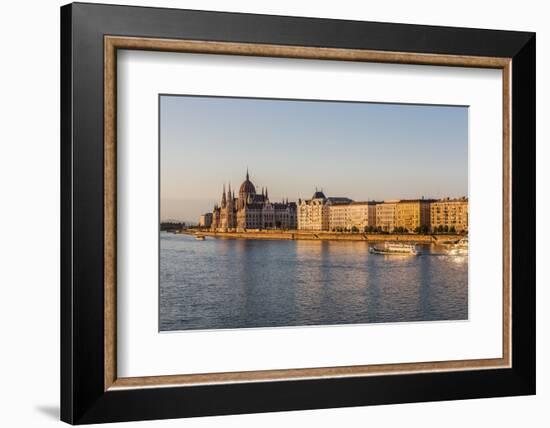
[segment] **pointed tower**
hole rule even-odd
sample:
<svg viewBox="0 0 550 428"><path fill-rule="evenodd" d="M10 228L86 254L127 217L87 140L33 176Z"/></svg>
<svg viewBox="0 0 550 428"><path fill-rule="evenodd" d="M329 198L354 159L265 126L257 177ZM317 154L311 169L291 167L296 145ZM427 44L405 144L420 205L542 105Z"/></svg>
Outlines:
<svg viewBox="0 0 550 428"><path fill-rule="evenodd" d="M269 200L268 193L268 189L266 186L265 191L265 196L266 200Z"/></svg>
<svg viewBox="0 0 550 428"><path fill-rule="evenodd" d="M224 183L223 188L221 202L221 208L225 208L226 204L226 196L225 189L225 185Z"/></svg>

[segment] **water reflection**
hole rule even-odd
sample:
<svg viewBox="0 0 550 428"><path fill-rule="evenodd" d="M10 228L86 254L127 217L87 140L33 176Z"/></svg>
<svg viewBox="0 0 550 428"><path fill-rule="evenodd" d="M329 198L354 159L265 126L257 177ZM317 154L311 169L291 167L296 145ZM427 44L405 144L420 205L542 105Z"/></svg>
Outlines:
<svg viewBox="0 0 550 428"><path fill-rule="evenodd" d="M367 242L307 241L273 241L208 239L200 242L184 235L161 235L160 280L160 329L167 330L260 327L441 320L467 319L467 283L468 257L447 256L442 249L434 246L423 246L423 255L416 257L394 257L369 254Z"/></svg>

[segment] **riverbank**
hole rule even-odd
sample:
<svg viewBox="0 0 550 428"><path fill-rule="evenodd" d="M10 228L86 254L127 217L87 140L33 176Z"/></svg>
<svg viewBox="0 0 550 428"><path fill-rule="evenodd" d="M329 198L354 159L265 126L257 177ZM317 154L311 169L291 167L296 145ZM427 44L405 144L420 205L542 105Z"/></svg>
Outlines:
<svg viewBox="0 0 550 428"><path fill-rule="evenodd" d="M451 241L457 241L463 236L455 234L439 234L435 235L427 234L377 234L345 232L291 231L264 230L260 231L234 232L222 232L189 230L180 232L185 234L192 235L199 234L204 236L225 239L245 239L268 240L310 240L333 241L364 241L373 242L398 241L412 243L425 244L438 243L442 244Z"/></svg>

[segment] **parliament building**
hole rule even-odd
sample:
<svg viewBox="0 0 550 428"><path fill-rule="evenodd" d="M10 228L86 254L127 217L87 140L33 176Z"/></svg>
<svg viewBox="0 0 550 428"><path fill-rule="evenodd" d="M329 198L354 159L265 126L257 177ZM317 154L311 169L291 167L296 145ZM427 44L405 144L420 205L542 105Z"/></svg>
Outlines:
<svg viewBox="0 0 550 428"><path fill-rule="evenodd" d="M241 184L237 198L229 185L227 191L224 185L219 205L215 204L212 213L210 229L216 231L243 231L251 229L297 229L297 207L295 202L284 201L280 202L270 202L267 188L258 194L254 185L249 178L249 174L247 169L245 181Z"/></svg>

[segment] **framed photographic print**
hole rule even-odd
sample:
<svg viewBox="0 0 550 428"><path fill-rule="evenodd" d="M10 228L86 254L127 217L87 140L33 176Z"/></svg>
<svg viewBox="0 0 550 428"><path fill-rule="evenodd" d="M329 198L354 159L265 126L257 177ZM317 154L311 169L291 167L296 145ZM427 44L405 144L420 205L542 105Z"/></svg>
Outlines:
<svg viewBox="0 0 550 428"><path fill-rule="evenodd" d="M61 8L62 193L61 396L62 420L75 424L535 394L535 35L531 33L75 3Z"/></svg>

